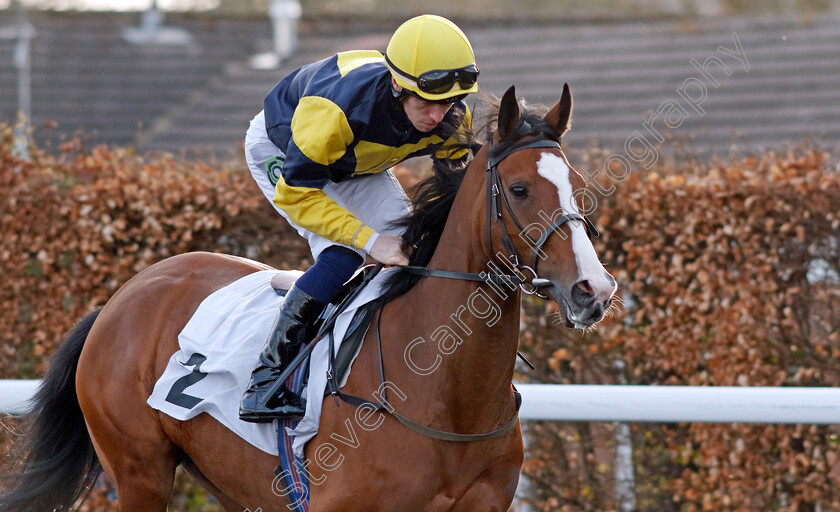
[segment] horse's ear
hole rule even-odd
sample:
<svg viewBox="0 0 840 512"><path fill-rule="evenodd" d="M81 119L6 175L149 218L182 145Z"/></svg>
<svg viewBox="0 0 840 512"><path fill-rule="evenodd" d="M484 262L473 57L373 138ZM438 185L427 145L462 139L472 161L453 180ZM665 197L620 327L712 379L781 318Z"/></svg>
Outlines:
<svg viewBox="0 0 840 512"><path fill-rule="evenodd" d="M520 109L515 94L515 86L512 85L504 94L501 100L499 110L498 120L497 124L500 140L504 140L514 133L517 124L520 117Z"/></svg>
<svg viewBox="0 0 840 512"><path fill-rule="evenodd" d="M571 121L573 105L572 97L568 83L565 83L561 97L557 104L548 112L544 119L549 125L555 127L560 137L571 128Z"/></svg>

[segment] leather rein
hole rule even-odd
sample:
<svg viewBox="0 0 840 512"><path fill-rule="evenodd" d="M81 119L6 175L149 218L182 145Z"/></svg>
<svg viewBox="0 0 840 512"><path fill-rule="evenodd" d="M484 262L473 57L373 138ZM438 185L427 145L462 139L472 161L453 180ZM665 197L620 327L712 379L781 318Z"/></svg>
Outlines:
<svg viewBox="0 0 840 512"><path fill-rule="evenodd" d="M403 270L425 277L430 277L483 282L508 283L518 284L523 293L536 295L547 298L539 289L551 286L550 280L539 277L536 270L541 251L551 234L570 221L582 221L590 235L599 236L597 229L586 217L576 213L566 214L556 219L537 241L531 238L515 215L505 192L498 170L499 163L515 152L526 149L538 148L561 149L560 143L553 140L534 140L512 146L499 154L488 158L486 178L486 225L490 254L494 254L492 240L492 228L494 224L502 224L502 244L508 253L507 262L515 275L508 275L488 272L472 273L440 270L417 266L400 266ZM380 380L382 392L381 403L343 393L333 372L335 356L330 335L330 369L327 374L329 391L338 405L338 399L357 407L363 406L375 411L386 410L402 424L414 432L433 439L457 442L470 442L494 439L505 435L514 428L519 418L518 414L521 403L521 396L514 386L516 413L511 419L498 429L483 434L462 434L435 429L421 424L398 413L387 401L386 392L380 327L382 308L380 304L377 315L376 332ZM528 238L534 251L531 266L523 265L503 219L502 204L521 233ZM383 267L380 263L366 281L370 280ZM529 283L523 271L527 271L533 276ZM493 144L491 140L489 152L493 153ZM529 366L534 367L526 360Z"/></svg>

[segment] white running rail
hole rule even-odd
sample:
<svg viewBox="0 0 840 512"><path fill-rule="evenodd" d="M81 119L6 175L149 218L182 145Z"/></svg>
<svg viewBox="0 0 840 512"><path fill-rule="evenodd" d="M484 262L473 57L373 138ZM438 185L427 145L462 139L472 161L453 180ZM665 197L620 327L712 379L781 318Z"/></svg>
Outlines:
<svg viewBox="0 0 840 512"><path fill-rule="evenodd" d="M575 421L660 422L665 423L682 422L797 424L840 424L840 388L790 387L707 387L683 386L586 385L516 384L524 398L520 417L527 420ZM0 380L0 414L21 414L27 410L27 401L34 393L40 380Z"/></svg>

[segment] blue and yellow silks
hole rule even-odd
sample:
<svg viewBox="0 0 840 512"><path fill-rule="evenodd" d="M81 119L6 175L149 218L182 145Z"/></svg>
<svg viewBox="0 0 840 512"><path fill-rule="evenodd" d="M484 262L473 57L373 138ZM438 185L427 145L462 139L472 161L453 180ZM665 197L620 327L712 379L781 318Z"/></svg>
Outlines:
<svg viewBox="0 0 840 512"><path fill-rule="evenodd" d="M386 170L407 158L435 153L442 158L463 158L466 152L448 152L445 147L455 143L455 131L471 126L471 115L463 100L455 103L438 127L430 132L421 132L413 127L392 93L391 76L379 51L352 51L341 53L298 69L279 82L266 97L264 108L268 138L285 154L285 162L275 189L274 203L297 225L338 243L363 249L373 231L325 194L322 190L328 183Z"/></svg>

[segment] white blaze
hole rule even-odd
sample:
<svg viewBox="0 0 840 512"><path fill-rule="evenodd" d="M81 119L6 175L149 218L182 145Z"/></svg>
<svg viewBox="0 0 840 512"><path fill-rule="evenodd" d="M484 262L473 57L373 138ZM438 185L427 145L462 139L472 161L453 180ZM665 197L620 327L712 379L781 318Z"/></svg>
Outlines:
<svg viewBox="0 0 840 512"><path fill-rule="evenodd" d="M606 271L600 262L587 233L583 221L571 221L564 225L570 227L573 252L575 256L580 280L587 280L596 292L606 287L611 287L606 278ZM537 170L540 175L557 187L559 196L560 205L564 214L580 214L577 204L573 196L573 190L570 178L570 169L562 157L556 154L544 152L537 164ZM552 216L553 212L545 212L548 216Z"/></svg>

